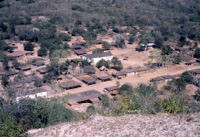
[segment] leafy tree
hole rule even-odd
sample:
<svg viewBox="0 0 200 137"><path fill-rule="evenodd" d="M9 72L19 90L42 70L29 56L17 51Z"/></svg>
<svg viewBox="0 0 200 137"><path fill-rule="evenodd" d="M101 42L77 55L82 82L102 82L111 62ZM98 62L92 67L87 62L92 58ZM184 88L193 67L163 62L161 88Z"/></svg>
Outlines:
<svg viewBox="0 0 200 137"><path fill-rule="evenodd" d="M5 87L9 84L9 77L5 75L2 76L1 84Z"/></svg>
<svg viewBox="0 0 200 137"><path fill-rule="evenodd" d="M38 56L41 56L42 57L47 55L47 49L45 48L40 48L38 51Z"/></svg>
<svg viewBox="0 0 200 137"><path fill-rule="evenodd" d="M135 39L133 35L132 34L129 38L128 42L129 44L133 44L133 43Z"/></svg>
<svg viewBox="0 0 200 137"><path fill-rule="evenodd" d="M12 64L14 68L19 68L20 64L21 65L17 60L13 60Z"/></svg>
<svg viewBox="0 0 200 137"><path fill-rule="evenodd" d="M0 136L3 137L22 137L23 135L23 130L21 126L15 121L13 117L10 116L6 113L2 111L1 110L0 108L0 126L1 124L0 131Z"/></svg>
<svg viewBox="0 0 200 137"><path fill-rule="evenodd" d="M194 57L196 58L200 58L200 48L196 48L195 50Z"/></svg>
<svg viewBox="0 0 200 137"><path fill-rule="evenodd" d="M180 64L180 63L182 60L180 56L178 55L176 56L174 56L173 59L173 63L176 64Z"/></svg>
<svg viewBox="0 0 200 137"><path fill-rule="evenodd" d="M160 37L156 37L155 40L155 46L153 47L158 48L164 47L163 46L163 39Z"/></svg>
<svg viewBox="0 0 200 137"><path fill-rule="evenodd" d="M7 56L4 56L2 60L3 64L4 70L9 70L9 66L8 63L9 61Z"/></svg>
<svg viewBox="0 0 200 137"><path fill-rule="evenodd" d="M174 81L176 88L177 91L180 91L185 90L186 86L186 82L185 79L181 78L179 78Z"/></svg>
<svg viewBox="0 0 200 137"><path fill-rule="evenodd" d="M86 112L90 114L94 114L96 110L95 111L95 106L91 105L92 106L88 106Z"/></svg>
<svg viewBox="0 0 200 137"><path fill-rule="evenodd" d="M184 72L181 76L181 78L183 78L184 79L186 83L193 84L194 82L194 78L192 74L193 73L188 72Z"/></svg>
<svg viewBox="0 0 200 137"><path fill-rule="evenodd" d="M0 51L11 51L13 48L9 46L4 42L6 41L0 40Z"/></svg>
<svg viewBox="0 0 200 137"><path fill-rule="evenodd" d="M85 30L79 27L74 27L76 28L73 28L72 32L72 36L82 35L85 34Z"/></svg>
<svg viewBox="0 0 200 137"><path fill-rule="evenodd" d="M109 43L105 42L103 42L103 49L108 50L112 47L111 46Z"/></svg>
<svg viewBox="0 0 200 137"><path fill-rule="evenodd" d="M163 52L160 54L165 55L169 55L173 53L173 51L171 47L169 46L164 46L161 48L161 52Z"/></svg>
<svg viewBox="0 0 200 137"><path fill-rule="evenodd" d="M67 34L63 33L60 33L58 36L61 40L66 41L70 41L71 40L71 36Z"/></svg>
<svg viewBox="0 0 200 137"><path fill-rule="evenodd" d="M113 42L114 46L116 46L118 48L125 48L126 47L125 42L125 38L121 35L119 35L121 34L117 35L113 37L114 43Z"/></svg>
<svg viewBox="0 0 200 137"><path fill-rule="evenodd" d="M112 61L111 59L111 64L113 64L113 68L119 71L123 68L123 66L121 62L117 57L113 57Z"/></svg>
<svg viewBox="0 0 200 137"><path fill-rule="evenodd" d="M96 66L97 68L101 68L102 66L106 66L104 67L109 68L109 62L104 60L103 58L102 60L98 61L100 62L97 62Z"/></svg>
<svg viewBox="0 0 200 137"><path fill-rule="evenodd" d="M127 84L123 84L118 90L118 91L120 95L124 95L133 93L133 87L131 85Z"/></svg>
<svg viewBox="0 0 200 137"><path fill-rule="evenodd" d="M28 42L29 43L24 44L24 50L27 51L33 51L34 49L34 45L32 43Z"/></svg>

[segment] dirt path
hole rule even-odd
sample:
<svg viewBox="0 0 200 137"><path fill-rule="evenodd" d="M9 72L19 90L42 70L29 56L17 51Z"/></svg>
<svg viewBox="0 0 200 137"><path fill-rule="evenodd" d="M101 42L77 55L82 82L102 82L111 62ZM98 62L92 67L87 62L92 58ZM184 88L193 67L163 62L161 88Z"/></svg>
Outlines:
<svg viewBox="0 0 200 137"><path fill-rule="evenodd" d="M104 88L116 85L117 82L120 82L121 85L125 83L129 83L135 87L140 83L146 83L148 84L151 79L159 76L166 75L173 75L180 74L186 71L194 69L200 68L200 66L191 66L179 65L175 65L173 66L162 68L156 69L158 70L153 70L150 72L138 75L131 76L127 76L127 77L120 79L115 79L114 77L112 81L102 82L100 82L96 84L88 86L84 84L82 84L82 87L74 89L68 90L66 90L62 92L50 95L47 97L61 96L65 94L69 94L78 93L88 90L94 89L99 91L103 93Z"/></svg>

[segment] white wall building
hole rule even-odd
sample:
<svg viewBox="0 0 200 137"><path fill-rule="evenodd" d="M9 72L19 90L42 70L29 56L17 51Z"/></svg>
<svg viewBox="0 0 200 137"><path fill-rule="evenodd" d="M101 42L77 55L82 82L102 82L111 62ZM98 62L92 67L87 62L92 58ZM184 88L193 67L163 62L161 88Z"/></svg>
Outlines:
<svg viewBox="0 0 200 137"><path fill-rule="evenodd" d="M99 53L91 54L83 55L82 58L83 60L87 60L87 61L96 63L103 59L107 61L108 61L112 60L113 56L111 52L101 52L103 53Z"/></svg>

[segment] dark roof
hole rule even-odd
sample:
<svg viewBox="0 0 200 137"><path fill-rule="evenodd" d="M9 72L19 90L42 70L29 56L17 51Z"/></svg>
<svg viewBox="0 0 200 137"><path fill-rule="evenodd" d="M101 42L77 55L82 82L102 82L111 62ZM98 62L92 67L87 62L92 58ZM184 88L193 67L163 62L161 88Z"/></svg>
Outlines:
<svg viewBox="0 0 200 137"><path fill-rule="evenodd" d="M29 65L25 65L23 66L19 66L17 69L21 70L26 71L31 69L31 66Z"/></svg>
<svg viewBox="0 0 200 137"><path fill-rule="evenodd" d="M98 73L100 74L96 74L92 77L94 77L100 80L105 81L111 80L111 76L104 73Z"/></svg>
<svg viewBox="0 0 200 137"><path fill-rule="evenodd" d="M96 71L94 67L92 66L86 66L83 68L84 72L84 73L91 74L95 74Z"/></svg>
<svg viewBox="0 0 200 137"><path fill-rule="evenodd" d="M85 91L80 93L75 94L71 94L69 97L69 101L68 101L70 105L76 104L84 101L89 100L93 102L93 101L97 101L98 99L101 95L102 94L98 91L96 90L87 90L89 91Z"/></svg>
<svg viewBox="0 0 200 137"><path fill-rule="evenodd" d="M91 54L83 55L86 57L90 59L103 57L112 56L112 53L110 52L102 52L100 53Z"/></svg>
<svg viewBox="0 0 200 137"><path fill-rule="evenodd" d="M9 55L7 56L15 57L19 57L24 55L24 52L20 51L16 51L12 53L7 54Z"/></svg>
<svg viewBox="0 0 200 137"><path fill-rule="evenodd" d="M116 86L112 86L110 87L106 87L105 90L108 91L113 91L118 89L120 87Z"/></svg>
<svg viewBox="0 0 200 137"><path fill-rule="evenodd" d="M200 74L200 69L192 69L194 70L190 70L189 72L194 72L192 73Z"/></svg>
<svg viewBox="0 0 200 137"><path fill-rule="evenodd" d="M177 75L163 75L165 76L160 76L152 79L149 81L153 82L160 81L164 80L173 79L179 76Z"/></svg>
<svg viewBox="0 0 200 137"><path fill-rule="evenodd" d="M16 75L18 73L14 71L7 71L6 73L5 71L5 75L9 76Z"/></svg>
<svg viewBox="0 0 200 137"><path fill-rule="evenodd" d="M46 67L44 67L42 68L37 69L37 73L38 71L40 74L44 74L49 71L48 70Z"/></svg>
<svg viewBox="0 0 200 137"><path fill-rule="evenodd" d="M91 77L89 78L82 78L82 81L87 84L89 85L94 84L96 83L96 79Z"/></svg>
<svg viewBox="0 0 200 137"><path fill-rule="evenodd" d="M81 84L78 82L71 80L66 82L61 83L61 87L64 89L70 89L74 88L81 87Z"/></svg>
<svg viewBox="0 0 200 137"><path fill-rule="evenodd" d="M45 65L45 62L43 61L35 61L37 62L33 62L32 65L37 66L41 66Z"/></svg>
<svg viewBox="0 0 200 137"><path fill-rule="evenodd" d="M82 48L81 49L77 49L73 51L78 55L81 55L86 54L86 50Z"/></svg>

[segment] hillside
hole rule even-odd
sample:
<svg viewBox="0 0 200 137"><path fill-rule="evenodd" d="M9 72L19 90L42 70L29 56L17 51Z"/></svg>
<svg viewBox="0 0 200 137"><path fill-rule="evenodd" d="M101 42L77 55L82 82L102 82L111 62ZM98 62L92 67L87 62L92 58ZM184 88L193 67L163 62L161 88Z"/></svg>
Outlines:
<svg viewBox="0 0 200 137"><path fill-rule="evenodd" d="M175 116L166 114L159 114L155 115L129 115L118 117L107 117L96 115L91 117L87 120L78 122L68 123L64 123L59 125L53 126L43 129L33 130L29 131L31 137L87 137L103 137L107 136L108 137L120 137L124 136L131 137L143 137L147 136L150 137L186 137L199 137L200 133L200 114L183 115L179 115Z"/></svg>

